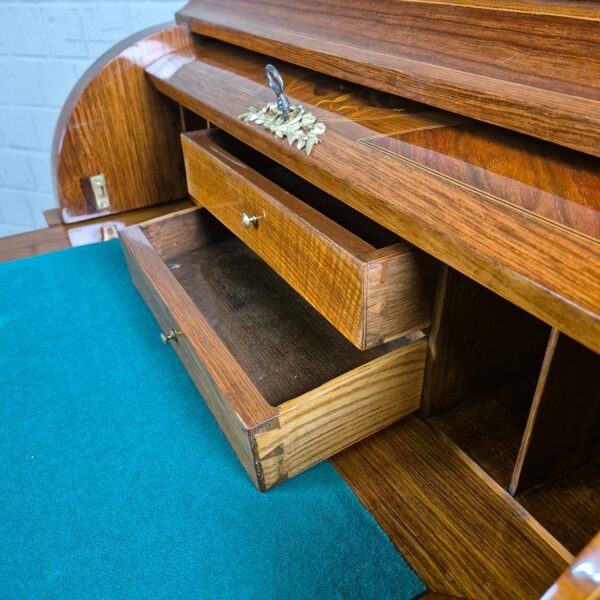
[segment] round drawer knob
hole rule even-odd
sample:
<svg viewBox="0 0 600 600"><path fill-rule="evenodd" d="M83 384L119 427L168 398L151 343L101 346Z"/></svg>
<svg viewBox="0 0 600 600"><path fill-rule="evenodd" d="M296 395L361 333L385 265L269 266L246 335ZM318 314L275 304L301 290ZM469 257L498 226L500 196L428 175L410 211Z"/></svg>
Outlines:
<svg viewBox="0 0 600 600"><path fill-rule="evenodd" d="M177 338L183 334L181 333L183 332L172 329L167 333L161 332L161 339L163 343L163 344L167 344L171 341L173 340L177 341Z"/></svg>
<svg viewBox="0 0 600 600"><path fill-rule="evenodd" d="M258 216L253 213L248 214L244 212L242 215L242 223L243 227L247 229L251 227L257 228L259 219L263 217Z"/></svg>

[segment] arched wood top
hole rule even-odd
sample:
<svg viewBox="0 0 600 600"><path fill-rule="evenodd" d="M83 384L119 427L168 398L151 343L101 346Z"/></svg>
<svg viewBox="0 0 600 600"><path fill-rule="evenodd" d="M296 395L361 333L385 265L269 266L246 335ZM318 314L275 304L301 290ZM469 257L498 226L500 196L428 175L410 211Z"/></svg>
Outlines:
<svg viewBox="0 0 600 600"><path fill-rule="evenodd" d="M178 105L157 92L144 75L144 68L164 54L180 49L192 42L187 26L176 26L171 23L150 28L130 36L105 53L84 73L67 98L60 115L53 139L52 158L55 187L63 221L67 223L156 204L186 196L186 191L179 137L180 121ZM100 173L104 175L111 206L103 210L98 208L92 195L89 178Z"/></svg>

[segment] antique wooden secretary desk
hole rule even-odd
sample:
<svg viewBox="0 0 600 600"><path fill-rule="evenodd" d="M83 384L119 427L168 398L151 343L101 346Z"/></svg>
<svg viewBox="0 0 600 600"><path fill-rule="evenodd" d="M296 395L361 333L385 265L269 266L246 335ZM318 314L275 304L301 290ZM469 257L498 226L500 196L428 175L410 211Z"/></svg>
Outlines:
<svg viewBox="0 0 600 600"><path fill-rule="evenodd" d="M177 352L255 485L264 491L329 457L431 590L431 597L539 598L600 530L600 7L592 0L376 0L311 0L301 3L267 0L193 0L176 14L176 23L140 33L116 46L83 76L64 107L55 138L55 173L62 223L69 224L192 197L194 204L120 231L133 280L158 320L162 337ZM573 568L547 597L591 597L598 571ZM584 556L595 567L593 544Z"/></svg>

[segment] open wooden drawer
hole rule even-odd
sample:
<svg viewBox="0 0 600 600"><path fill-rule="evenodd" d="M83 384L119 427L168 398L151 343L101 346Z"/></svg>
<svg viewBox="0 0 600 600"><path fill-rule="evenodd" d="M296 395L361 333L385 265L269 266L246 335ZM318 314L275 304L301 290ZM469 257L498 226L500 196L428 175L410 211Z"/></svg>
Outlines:
<svg viewBox="0 0 600 600"><path fill-rule="evenodd" d="M264 491L419 408L426 351L426 338L420 331L364 352L355 348L254 253L204 209L194 207L120 232L132 278L168 338L255 484Z"/></svg>
<svg viewBox="0 0 600 600"><path fill-rule="evenodd" d="M278 273L319 312L358 348L367 349L429 326L432 290L436 272L434 261L413 246L336 199L220 130L211 129L182 134L183 147L189 192L198 203L206 208Z"/></svg>

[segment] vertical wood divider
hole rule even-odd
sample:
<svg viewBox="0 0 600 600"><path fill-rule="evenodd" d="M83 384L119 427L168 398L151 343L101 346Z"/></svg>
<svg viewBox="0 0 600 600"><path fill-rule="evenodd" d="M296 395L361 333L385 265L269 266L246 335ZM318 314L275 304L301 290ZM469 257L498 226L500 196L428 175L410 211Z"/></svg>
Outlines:
<svg viewBox="0 0 600 600"><path fill-rule="evenodd" d="M553 328L551 333L535 393L527 424L509 489L513 495L541 483L581 464L600 450L600 357L593 352Z"/></svg>
<svg viewBox="0 0 600 600"><path fill-rule="evenodd" d="M422 416L427 417L432 416L459 402L469 400L539 370L549 331L548 326L494 293L447 266L443 266L438 281L434 304L423 395Z"/></svg>

